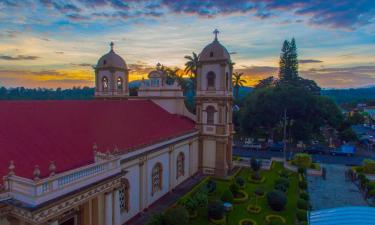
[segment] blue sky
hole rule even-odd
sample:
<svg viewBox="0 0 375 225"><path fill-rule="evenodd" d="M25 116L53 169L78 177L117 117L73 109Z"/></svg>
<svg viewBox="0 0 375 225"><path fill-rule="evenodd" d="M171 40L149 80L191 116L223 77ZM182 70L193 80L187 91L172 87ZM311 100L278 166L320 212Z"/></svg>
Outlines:
<svg viewBox="0 0 375 225"><path fill-rule="evenodd" d="M153 1L83 0L60 1L48 0L0 0L0 86L54 87L93 86L94 73L91 67L97 62L98 58L109 50L109 41L115 41L115 51L123 57L132 71L130 75L131 80L143 78L158 62L168 66L183 68L184 62L183 56L194 52L199 53L205 45L212 41L213 37L212 31L216 28L220 29L219 39L231 53L237 71L244 73L249 85L254 85L258 80L272 75L277 76L278 60L282 42L286 39L296 38L300 62L300 75L316 81L324 88L343 88L375 85L375 1L277 1L269 0L251 1L205 0L201 1L183 0L178 1L166 0Z"/></svg>

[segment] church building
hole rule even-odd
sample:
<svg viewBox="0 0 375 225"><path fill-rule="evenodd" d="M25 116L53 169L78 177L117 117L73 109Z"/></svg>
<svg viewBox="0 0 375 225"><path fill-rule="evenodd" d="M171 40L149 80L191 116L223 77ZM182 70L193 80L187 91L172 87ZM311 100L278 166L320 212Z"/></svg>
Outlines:
<svg viewBox="0 0 375 225"><path fill-rule="evenodd" d="M230 56L227 50L218 40L216 30L213 42L207 45L199 55L196 90L196 115L190 113L185 107L182 89L177 83L170 84L159 65L148 76L149 82L143 82L138 91L138 96L129 96L129 70L123 58L116 53L114 44L111 43L109 52L101 57L95 67L95 99L87 100L4 101L0 101L0 175L2 179L0 183L0 225L116 225L131 224L131 220L144 211L187 179L199 173L217 176L225 176L232 168L232 138L233 134L232 115L232 66Z"/></svg>

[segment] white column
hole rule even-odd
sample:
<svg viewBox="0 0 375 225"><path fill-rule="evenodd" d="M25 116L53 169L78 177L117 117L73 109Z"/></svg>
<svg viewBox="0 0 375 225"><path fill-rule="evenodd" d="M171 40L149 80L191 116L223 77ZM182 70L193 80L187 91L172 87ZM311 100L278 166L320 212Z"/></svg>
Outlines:
<svg viewBox="0 0 375 225"><path fill-rule="evenodd" d="M105 225L113 225L113 211L112 192L105 194Z"/></svg>
<svg viewBox="0 0 375 225"><path fill-rule="evenodd" d="M103 221L104 221L105 211L104 200L105 202L104 198L104 194L100 194L98 197L98 225L104 225Z"/></svg>
<svg viewBox="0 0 375 225"><path fill-rule="evenodd" d="M119 191L118 189L114 191L114 209L113 207L114 213L114 225L121 225L121 221L120 212L121 214L120 208L119 195Z"/></svg>

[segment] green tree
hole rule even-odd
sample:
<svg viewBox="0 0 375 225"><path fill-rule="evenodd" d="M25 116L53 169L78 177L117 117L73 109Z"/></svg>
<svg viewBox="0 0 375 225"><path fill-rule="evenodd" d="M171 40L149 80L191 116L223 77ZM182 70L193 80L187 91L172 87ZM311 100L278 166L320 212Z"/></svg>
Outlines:
<svg viewBox="0 0 375 225"><path fill-rule="evenodd" d="M255 88L260 89L258 88L263 88L272 87L274 85L275 81L274 77L273 76L269 76L271 77L268 77L259 81L257 85L255 85Z"/></svg>
<svg viewBox="0 0 375 225"><path fill-rule="evenodd" d="M185 64L185 74L186 72L189 76L191 80L192 87L191 88L194 92L196 88L196 83L197 71L199 60L197 55L194 51L191 56L186 55L186 56L183 57L188 61Z"/></svg>
<svg viewBox="0 0 375 225"><path fill-rule="evenodd" d="M246 82L246 80L242 79L243 73L240 73L236 72L232 74L234 75L233 76L232 81L235 93L234 94L235 98L238 100L239 95L239 91L240 87L243 87Z"/></svg>

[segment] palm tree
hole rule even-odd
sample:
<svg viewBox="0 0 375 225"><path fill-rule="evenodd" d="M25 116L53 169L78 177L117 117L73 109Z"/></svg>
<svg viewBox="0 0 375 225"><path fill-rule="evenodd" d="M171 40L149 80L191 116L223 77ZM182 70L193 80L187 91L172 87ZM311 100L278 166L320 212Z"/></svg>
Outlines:
<svg viewBox="0 0 375 225"><path fill-rule="evenodd" d="M189 56L187 55L183 57L187 60L188 60L185 64L185 70L184 70L189 76L191 80L192 84L192 88L193 92L195 92L196 84L197 71L198 63L198 55L194 52L193 51L192 56Z"/></svg>
<svg viewBox="0 0 375 225"><path fill-rule="evenodd" d="M233 73L233 76L232 81L235 93L233 94L235 94L235 98L238 99L239 92L239 88L244 86L244 85L246 82L246 80L242 79L241 78L243 74L244 73L240 73L237 72Z"/></svg>

